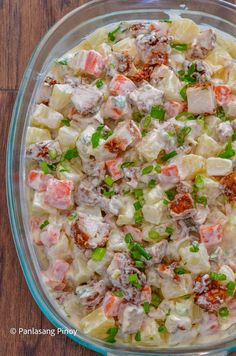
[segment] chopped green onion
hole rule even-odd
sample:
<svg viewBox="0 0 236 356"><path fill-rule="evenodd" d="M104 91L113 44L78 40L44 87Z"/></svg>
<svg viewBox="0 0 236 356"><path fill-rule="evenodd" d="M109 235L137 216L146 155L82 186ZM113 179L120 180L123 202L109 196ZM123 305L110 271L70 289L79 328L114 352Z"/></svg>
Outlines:
<svg viewBox="0 0 236 356"><path fill-rule="evenodd" d="M137 331L135 335L135 340L138 342L142 341L141 340L141 335L140 331Z"/></svg>
<svg viewBox="0 0 236 356"><path fill-rule="evenodd" d="M135 243L133 248L139 252L145 259L150 260L152 257L145 249L141 244L137 243Z"/></svg>
<svg viewBox="0 0 236 356"><path fill-rule="evenodd" d="M179 275L182 275L186 273L186 270L182 267L176 267L174 270L175 273Z"/></svg>
<svg viewBox="0 0 236 356"><path fill-rule="evenodd" d="M167 23L171 23L174 21L167 19L160 19L159 22Z"/></svg>
<svg viewBox="0 0 236 356"><path fill-rule="evenodd" d="M152 119L153 118L149 115L145 117L143 121L143 127L144 129L148 129L149 125L150 126Z"/></svg>
<svg viewBox="0 0 236 356"><path fill-rule="evenodd" d="M109 328L107 331L108 336L105 340L105 341L110 343L114 343L116 342L115 337L116 336L118 332L118 328L116 327L111 327L113 328Z"/></svg>
<svg viewBox="0 0 236 356"><path fill-rule="evenodd" d="M136 163L133 161L127 161L123 162L120 166L121 169L127 168L134 165Z"/></svg>
<svg viewBox="0 0 236 356"><path fill-rule="evenodd" d="M160 304L161 300L161 298L157 293L153 292L151 294L151 304L155 306L156 307Z"/></svg>
<svg viewBox="0 0 236 356"><path fill-rule="evenodd" d="M140 283L139 284L138 275L136 274L132 274L128 276L128 281L138 289L141 289L142 287Z"/></svg>
<svg viewBox="0 0 236 356"><path fill-rule="evenodd" d="M204 205L205 208L207 205L207 197L205 196L196 196L195 199L196 203L198 203Z"/></svg>
<svg viewBox="0 0 236 356"><path fill-rule="evenodd" d="M142 169L142 175L146 175L152 172L153 171L153 167L154 166L150 165L145 167Z"/></svg>
<svg viewBox="0 0 236 356"><path fill-rule="evenodd" d="M226 118L226 114L222 106L221 106L217 108L216 115L218 117L222 120L225 120Z"/></svg>
<svg viewBox="0 0 236 356"><path fill-rule="evenodd" d="M169 236L173 234L174 230L172 227L168 227L168 225L165 230L165 231Z"/></svg>
<svg viewBox="0 0 236 356"><path fill-rule="evenodd" d="M113 133L113 131L111 130L107 130L109 131L106 131L101 134L101 138L105 140L107 140Z"/></svg>
<svg viewBox="0 0 236 356"><path fill-rule="evenodd" d="M65 119L61 120L61 121L64 126L65 126L69 127L70 125L70 120L68 119Z"/></svg>
<svg viewBox="0 0 236 356"><path fill-rule="evenodd" d="M168 331L165 325L160 325L158 329L158 332L161 333L167 333Z"/></svg>
<svg viewBox="0 0 236 356"><path fill-rule="evenodd" d="M196 69L196 66L193 62L189 67L186 73L184 70L181 70L178 72L180 80L189 83L187 84L195 83L197 82L196 78L193 77L193 75Z"/></svg>
<svg viewBox="0 0 236 356"><path fill-rule="evenodd" d="M78 153L77 148L72 148L74 149L69 149L63 153L61 161L65 160L69 160L69 161L73 159L74 158L78 157Z"/></svg>
<svg viewBox="0 0 236 356"><path fill-rule="evenodd" d="M57 156L58 154L57 150L54 148L50 148L48 152L50 159L54 160Z"/></svg>
<svg viewBox="0 0 236 356"><path fill-rule="evenodd" d="M97 128L95 132L92 135L91 139L92 147L94 148L98 147L102 132L102 131L104 127L103 123L102 125L101 123Z"/></svg>
<svg viewBox="0 0 236 356"><path fill-rule="evenodd" d="M101 79L97 79L99 80L96 80L95 84L98 89L102 88L104 84L104 81Z"/></svg>
<svg viewBox="0 0 236 356"><path fill-rule="evenodd" d="M209 272L209 275L212 280L219 281L225 281L227 278L225 274L221 273L213 272Z"/></svg>
<svg viewBox="0 0 236 356"><path fill-rule="evenodd" d="M142 268L144 265L143 261L141 261L137 260L136 262L135 260L135 266L138 268Z"/></svg>
<svg viewBox="0 0 236 356"><path fill-rule="evenodd" d="M175 197L177 193L176 188L173 188L167 191L165 191L165 193L167 197L170 201L174 200Z"/></svg>
<svg viewBox="0 0 236 356"><path fill-rule="evenodd" d="M142 197L143 197L143 190L139 188L137 188L133 190L134 195L136 199L138 199Z"/></svg>
<svg viewBox="0 0 236 356"><path fill-rule="evenodd" d="M122 298L124 294L123 293L121 290L116 290L118 291L114 291L113 294L118 297L121 298Z"/></svg>
<svg viewBox="0 0 236 356"><path fill-rule="evenodd" d="M150 306L149 302L145 301L143 304L143 308L145 313L148 314L150 310Z"/></svg>
<svg viewBox="0 0 236 356"><path fill-rule="evenodd" d="M154 230L150 230L148 233L148 237L153 240L159 240L160 238L160 234L159 232Z"/></svg>
<svg viewBox="0 0 236 356"><path fill-rule="evenodd" d="M116 193L114 190L109 191L103 190L102 194L106 197L108 197L108 198L113 196L117 194Z"/></svg>
<svg viewBox="0 0 236 356"><path fill-rule="evenodd" d="M129 243L133 242L133 238L131 233L127 233L124 238L126 243L129 244Z"/></svg>
<svg viewBox="0 0 236 356"><path fill-rule="evenodd" d="M197 241L193 241L192 244L192 246L190 248L190 252L191 252L195 253L199 251L199 245Z"/></svg>
<svg viewBox="0 0 236 356"><path fill-rule="evenodd" d="M163 121L165 117L165 114L166 110L160 106L159 105L157 106L152 106L150 113L151 117L160 120L158 121Z"/></svg>
<svg viewBox="0 0 236 356"><path fill-rule="evenodd" d="M44 174L48 174L49 172L49 168L48 164L44 161L42 162L40 162L40 167Z"/></svg>
<svg viewBox="0 0 236 356"><path fill-rule="evenodd" d="M75 220L77 216L77 214L76 213L72 213L69 217L68 215L68 220L71 221Z"/></svg>
<svg viewBox="0 0 236 356"><path fill-rule="evenodd" d="M92 260L95 261L101 261L104 257L106 254L106 248L101 247L97 247L92 253Z"/></svg>
<svg viewBox="0 0 236 356"><path fill-rule="evenodd" d="M112 31L108 33L108 39L113 42L114 42L116 38L116 34L119 32L120 28L120 26L117 27L117 28Z"/></svg>
<svg viewBox="0 0 236 356"><path fill-rule="evenodd" d="M154 168L157 173L161 173L161 167L158 163Z"/></svg>
<svg viewBox="0 0 236 356"><path fill-rule="evenodd" d="M195 177L195 186L199 189L203 188L204 186L204 177L199 175Z"/></svg>
<svg viewBox="0 0 236 356"><path fill-rule="evenodd" d="M68 60L66 59L60 59L56 60L56 62L57 64L66 65L68 64Z"/></svg>
<svg viewBox="0 0 236 356"><path fill-rule="evenodd" d="M236 131L235 131L232 136L232 141L236 141Z"/></svg>
<svg viewBox="0 0 236 356"><path fill-rule="evenodd" d="M221 307L218 312L221 317L227 317L229 315L229 311L227 307Z"/></svg>
<svg viewBox="0 0 236 356"><path fill-rule="evenodd" d="M195 118L192 113L188 112L183 112L179 114L174 118L178 121L192 120L195 119Z"/></svg>
<svg viewBox="0 0 236 356"><path fill-rule="evenodd" d="M185 102L187 99L187 92L186 94L188 86L189 85L185 85L180 91L179 93Z"/></svg>
<svg viewBox="0 0 236 356"><path fill-rule="evenodd" d="M155 179L151 179L148 183L148 187L151 189L155 188L157 184L157 183Z"/></svg>
<svg viewBox="0 0 236 356"><path fill-rule="evenodd" d="M232 281L231 281L229 282L228 282L226 286L227 288L227 292L228 296L233 296L235 291L236 285L236 283Z"/></svg>
<svg viewBox="0 0 236 356"><path fill-rule="evenodd" d="M225 148L223 152L220 155L219 153L219 157L224 158L230 158L234 156L235 156L235 150L233 148L231 143L228 143Z"/></svg>
<svg viewBox="0 0 236 356"><path fill-rule="evenodd" d="M171 48L173 48L177 50L178 51L182 51L180 52L186 51L188 47L187 44L177 44L173 43L172 45L171 43Z"/></svg>
<svg viewBox="0 0 236 356"><path fill-rule="evenodd" d="M136 203L135 201L133 205L135 209L136 210L140 210L142 207L142 203L141 205L140 201L136 201Z"/></svg>
<svg viewBox="0 0 236 356"><path fill-rule="evenodd" d="M112 186L114 182L111 176L107 175L106 175L104 179L104 181L107 185L111 187Z"/></svg>
<svg viewBox="0 0 236 356"><path fill-rule="evenodd" d="M134 121L139 123L139 121L140 123L143 117L143 116L138 110L137 112L133 112L132 114L132 118Z"/></svg>
<svg viewBox="0 0 236 356"><path fill-rule="evenodd" d="M186 137L191 131L191 127L186 127L188 126L181 128L177 135L177 142L179 145L183 145L184 142Z"/></svg>
<svg viewBox="0 0 236 356"><path fill-rule="evenodd" d="M166 154L162 157L162 161L165 162L174 157L178 154L177 153L174 149L174 151L172 151L167 154Z"/></svg>
<svg viewBox="0 0 236 356"><path fill-rule="evenodd" d="M49 221L47 220L46 220L39 226L41 230L48 225L49 225Z"/></svg>
<svg viewBox="0 0 236 356"><path fill-rule="evenodd" d="M165 199L163 199L163 203L164 205L168 205L169 203L169 201Z"/></svg>

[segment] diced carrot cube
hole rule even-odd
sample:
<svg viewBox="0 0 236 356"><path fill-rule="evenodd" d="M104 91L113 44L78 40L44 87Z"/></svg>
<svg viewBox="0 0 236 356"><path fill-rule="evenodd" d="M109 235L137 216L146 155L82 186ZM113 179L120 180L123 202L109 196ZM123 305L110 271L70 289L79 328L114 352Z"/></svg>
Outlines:
<svg viewBox="0 0 236 356"><path fill-rule="evenodd" d="M121 74L116 74L118 75L114 76L110 83L109 87L111 95L126 95L130 92L136 89L135 83L123 75Z"/></svg>
<svg viewBox="0 0 236 356"><path fill-rule="evenodd" d="M44 174L41 172L37 170L31 170L28 175L28 177L27 179L29 187L40 192L46 191L47 184L50 178L51 180L52 176L53 175L48 174Z"/></svg>
<svg viewBox="0 0 236 356"><path fill-rule="evenodd" d="M214 246L218 244L222 241L223 235L223 228L221 224L216 224L218 225L201 225L199 230L200 234L200 241L205 244L206 247L209 247Z"/></svg>
<svg viewBox="0 0 236 356"><path fill-rule="evenodd" d="M162 174L167 176L170 177L179 177L179 173L178 168L177 166L173 164L173 165L166 166L162 167L161 172Z"/></svg>
<svg viewBox="0 0 236 356"><path fill-rule="evenodd" d="M231 98L232 92L231 88L229 86L223 85L216 85L215 87L214 85L214 90L217 102L221 105L229 102Z"/></svg>
<svg viewBox="0 0 236 356"><path fill-rule="evenodd" d="M85 64L85 71L86 73L94 76L97 77L101 76L105 68L105 61L101 54L93 50L92 50L88 52L88 55Z"/></svg>
<svg viewBox="0 0 236 356"><path fill-rule="evenodd" d="M108 317L114 317L118 316L120 306L123 301L124 300L120 297L118 297L109 292L108 292L105 297L103 302L103 306L105 314Z"/></svg>

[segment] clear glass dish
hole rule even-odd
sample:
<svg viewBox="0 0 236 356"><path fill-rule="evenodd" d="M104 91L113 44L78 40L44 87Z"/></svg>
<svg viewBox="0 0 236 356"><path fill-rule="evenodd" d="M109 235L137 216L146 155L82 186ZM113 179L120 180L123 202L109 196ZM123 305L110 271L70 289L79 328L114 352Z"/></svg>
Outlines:
<svg viewBox="0 0 236 356"><path fill-rule="evenodd" d="M43 286L40 276L40 267L29 234L25 184L25 156L24 152L26 131L29 121L31 109L35 102L36 95L51 62L75 46L88 34L100 27L123 20L156 19L172 18L178 14L192 19L198 24L212 26L236 37L236 6L225 1L219 0L186 0L183 5L183 0L95 0L74 10L59 21L43 38L35 50L29 62L24 75L15 104L12 116L8 142L6 162L6 177L8 208L12 231L19 259L30 290L39 307L49 320L58 328L63 329L68 336L76 342L105 355L159 355L163 354L174 355L223 355L236 349L236 335L232 335L222 340L209 344L179 348L159 349L148 348L140 349L123 345L112 345L89 337L79 332L75 335L69 332L70 326Z"/></svg>

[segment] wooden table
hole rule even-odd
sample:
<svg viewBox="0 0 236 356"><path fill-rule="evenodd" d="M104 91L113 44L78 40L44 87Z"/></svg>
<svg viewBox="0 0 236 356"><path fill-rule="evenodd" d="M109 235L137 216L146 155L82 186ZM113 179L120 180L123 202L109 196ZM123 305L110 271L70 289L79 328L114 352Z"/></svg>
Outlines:
<svg viewBox="0 0 236 356"><path fill-rule="evenodd" d="M1 247L0 252L0 316L1 324L0 335L1 355L15 355L19 356L32 355L54 354L58 356L67 355L94 356L98 354L79 346L66 337L59 335L54 337L48 336L10 335L9 328L24 328L49 329L54 328L38 308L29 292L17 258L9 226L5 193L4 167L6 144L11 113L16 96L26 63L35 46L48 28L69 11L83 3L87 0L0 0L0 41L1 45L0 56L0 112L1 124L0 131L1 135L0 144L0 169L1 173L0 188L1 215L0 234Z"/></svg>

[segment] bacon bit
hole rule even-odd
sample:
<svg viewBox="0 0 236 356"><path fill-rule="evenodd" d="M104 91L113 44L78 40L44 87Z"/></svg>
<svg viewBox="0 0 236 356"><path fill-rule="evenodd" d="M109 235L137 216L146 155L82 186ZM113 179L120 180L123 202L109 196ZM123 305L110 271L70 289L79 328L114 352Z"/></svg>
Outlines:
<svg viewBox="0 0 236 356"><path fill-rule="evenodd" d="M114 137L111 141L110 139L107 143L105 143L104 147L108 149L110 152L115 153L119 153L124 152L127 146L127 140L119 138Z"/></svg>
<svg viewBox="0 0 236 356"><path fill-rule="evenodd" d="M170 165L162 167L161 172L162 174L167 176L170 177L178 177L179 175L178 167L176 165L172 164L173 165Z"/></svg>
<svg viewBox="0 0 236 356"><path fill-rule="evenodd" d="M207 81L203 82L199 82L189 85L189 86L197 88L202 87L202 88L209 87L212 85L211 82Z"/></svg>
<svg viewBox="0 0 236 356"><path fill-rule="evenodd" d="M79 225L80 223L80 219L78 218L71 226L71 235L77 245L82 248L89 249L93 247L89 242L90 238L89 235L88 235L83 231L82 230ZM108 239L108 237L104 237L102 241L97 245L100 247L101 247L105 246Z"/></svg>
<svg viewBox="0 0 236 356"><path fill-rule="evenodd" d="M195 292L195 296L194 301L199 307L209 312L216 312L219 308L226 298L226 287L222 285L220 285L218 281L215 281L211 280L207 273L206 275L199 275L196 279L194 283L194 287L193 291Z"/></svg>
<svg viewBox="0 0 236 356"><path fill-rule="evenodd" d="M155 53L155 55L151 60L151 62L144 64L143 68L139 70L137 74L131 76L127 75L129 78L130 79L133 81L139 82L143 80L150 81L150 78L155 68L155 67L160 66L163 64L167 64L168 62L168 54L165 54Z"/></svg>
<svg viewBox="0 0 236 356"><path fill-rule="evenodd" d="M56 80L49 76L47 76L44 81L44 84L49 86L53 86L58 83Z"/></svg>
<svg viewBox="0 0 236 356"><path fill-rule="evenodd" d="M49 104L49 100L42 100L44 101L40 102L46 106L50 105Z"/></svg>
<svg viewBox="0 0 236 356"><path fill-rule="evenodd" d="M134 23L136 24L132 24L129 28L130 31L135 32L136 32L144 28L145 28L145 24L141 23Z"/></svg>
<svg viewBox="0 0 236 356"><path fill-rule="evenodd" d="M178 276L174 271L177 265L177 262L174 261L174 262L166 264L167 263L160 263L157 267L157 271L163 279L168 277L176 282L180 280L179 274Z"/></svg>
<svg viewBox="0 0 236 356"><path fill-rule="evenodd" d="M228 196L230 201L235 201L236 199L236 172L233 172L228 175L224 177L220 180L220 183L223 185L225 194Z"/></svg>
<svg viewBox="0 0 236 356"><path fill-rule="evenodd" d="M190 194L186 193L180 193L176 195L174 199L169 205L170 210L175 213L178 214L185 212L185 211L193 208L193 202Z"/></svg>

